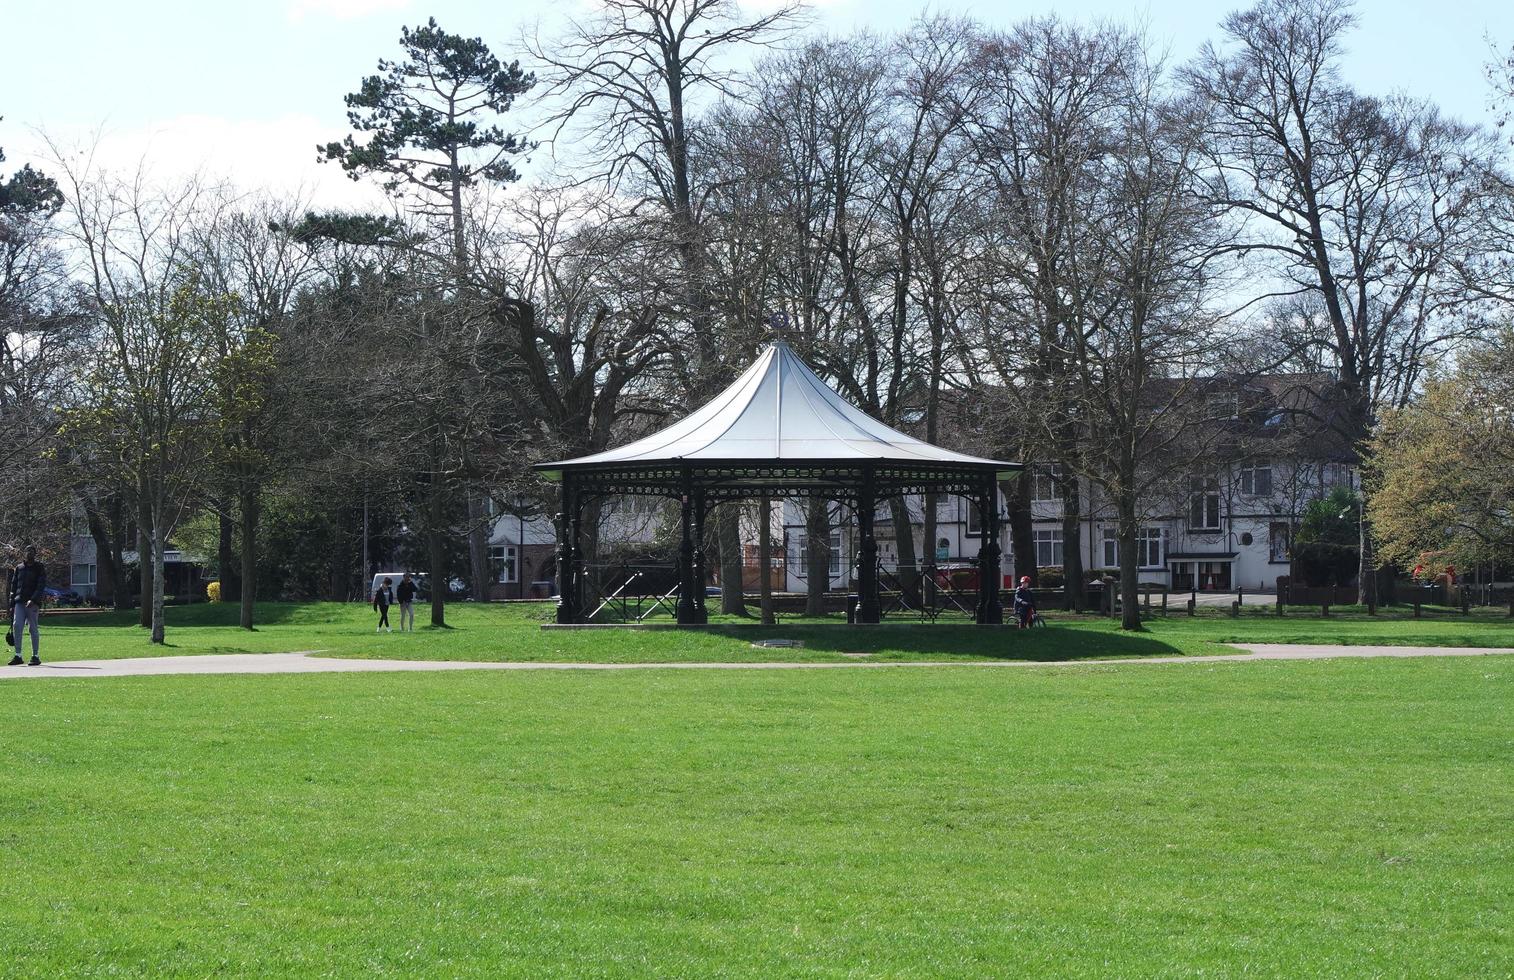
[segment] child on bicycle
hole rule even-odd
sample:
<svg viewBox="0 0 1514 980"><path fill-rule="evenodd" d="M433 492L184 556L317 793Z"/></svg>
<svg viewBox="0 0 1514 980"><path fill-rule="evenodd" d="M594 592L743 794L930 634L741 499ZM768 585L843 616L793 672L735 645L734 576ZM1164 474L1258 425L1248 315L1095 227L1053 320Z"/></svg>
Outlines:
<svg viewBox="0 0 1514 980"><path fill-rule="evenodd" d="M1035 613L1034 597L1029 576L1021 576L1018 587L1014 590L1014 608L1019 628L1030 628L1033 624Z"/></svg>

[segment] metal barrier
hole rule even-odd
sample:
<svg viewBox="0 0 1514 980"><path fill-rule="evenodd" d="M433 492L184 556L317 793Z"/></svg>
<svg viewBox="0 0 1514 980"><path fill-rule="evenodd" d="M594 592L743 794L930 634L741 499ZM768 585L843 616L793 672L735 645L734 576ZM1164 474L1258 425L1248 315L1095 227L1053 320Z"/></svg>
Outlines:
<svg viewBox="0 0 1514 980"><path fill-rule="evenodd" d="M905 565L876 563L880 608L885 618L934 622L944 614L973 618L979 598L978 583L979 569L975 562L933 562ZM677 565L663 562L586 563L582 577L584 607L592 610L584 620L601 623L640 623L660 614L675 616L680 590ZM846 596L856 593L857 567L855 555L847 568L828 577L841 583L824 591L828 606L846 612ZM756 602L759 592L746 581L762 575L759 564L747 560L742 564L743 593L748 604ZM783 561L774 560L767 573L776 576L781 572L784 585L791 575L803 583L806 576ZM790 611L807 596L807 592L775 588L773 592ZM719 562L711 562L712 596L725 584L718 581Z"/></svg>

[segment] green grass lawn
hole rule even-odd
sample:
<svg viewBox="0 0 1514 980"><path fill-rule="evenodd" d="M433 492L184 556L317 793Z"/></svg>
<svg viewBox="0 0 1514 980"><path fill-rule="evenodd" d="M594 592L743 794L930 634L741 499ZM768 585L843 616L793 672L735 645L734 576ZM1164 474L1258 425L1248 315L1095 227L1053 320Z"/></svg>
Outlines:
<svg viewBox="0 0 1514 980"><path fill-rule="evenodd" d="M1467 659L1084 667L1044 671L791 671L166 677L0 683L8 759L0 787L0 974L7 976L1016 975L1508 976L1514 968L1513 656ZM1200 632L1183 623L1171 643Z"/></svg>
<svg viewBox="0 0 1514 980"><path fill-rule="evenodd" d="M849 653L865 653L878 660L1074 659L1235 653L1221 644L1236 642L1307 642L1514 647L1514 622L1498 610L1484 610L1467 617L1450 613L1413 620L1405 610L1375 616L1343 609L1326 620L1299 610L1280 619L1260 605L1235 620L1219 610L1151 619L1144 633L1122 633L1107 617L1051 614L1049 628L1030 631L980 628L961 623L908 623L849 629L838 623L789 618L773 629L729 621L703 630L540 630L554 610L549 603L490 605L457 604L448 608L449 629L374 635L374 613L360 604L317 603L304 605L268 603L258 606L256 632L236 629L237 607L219 603L168 608L168 647L153 647L131 614L44 616L45 659L60 660L183 654L320 650L333 655L383 658L597 662L784 661L837 661ZM796 639L802 649L753 648L752 641L765 638Z"/></svg>

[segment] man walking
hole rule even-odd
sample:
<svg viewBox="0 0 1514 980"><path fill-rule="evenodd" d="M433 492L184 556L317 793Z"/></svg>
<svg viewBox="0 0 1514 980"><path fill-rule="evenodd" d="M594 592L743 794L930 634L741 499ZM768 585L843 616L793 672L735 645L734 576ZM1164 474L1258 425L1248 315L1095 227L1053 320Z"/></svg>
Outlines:
<svg viewBox="0 0 1514 980"><path fill-rule="evenodd" d="M406 631L408 621L408 628L412 633L415 629L414 622L414 603L418 590L410 572L405 572L396 591L396 595L400 610L400 627L402 632Z"/></svg>
<svg viewBox="0 0 1514 980"><path fill-rule="evenodd" d="M26 549L25 560L11 572L9 588L9 606L12 612L12 627L14 643L14 656L9 662L10 667L23 664L22 652L23 630L30 627L32 655L30 661L30 666L40 666L39 647L39 616L46 586L46 568L37 560L35 547L30 546Z"/></svg>

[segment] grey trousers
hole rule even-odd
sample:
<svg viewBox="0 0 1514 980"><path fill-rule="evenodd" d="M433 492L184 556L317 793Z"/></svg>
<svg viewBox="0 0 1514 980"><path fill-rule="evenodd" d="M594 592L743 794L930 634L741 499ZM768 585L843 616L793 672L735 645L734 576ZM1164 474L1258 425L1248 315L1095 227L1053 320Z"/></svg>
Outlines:
<svg viewBox="0 0 1514 980"><path fill-rule="evenodd" d="M15 643L15 653L18 657L22 655L23 637L23 631L29 625L31 636L32 655L37 657L39 646L39 622L40 606L34 604L28 608L24 603L17 603L13 609L12 627Z"/></svg>
<svg viewBox="0 0 1514 980"><path fill-rule="evenodd" d="M413 602L405 602L403 601L399 603L400 613L400 628L403 632L407 627L407 620L409 630L414 631L414 607Z"/></svg>

